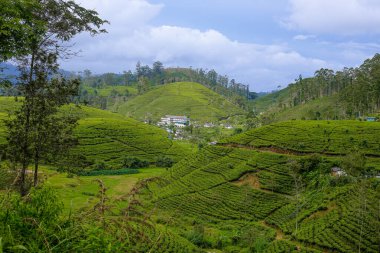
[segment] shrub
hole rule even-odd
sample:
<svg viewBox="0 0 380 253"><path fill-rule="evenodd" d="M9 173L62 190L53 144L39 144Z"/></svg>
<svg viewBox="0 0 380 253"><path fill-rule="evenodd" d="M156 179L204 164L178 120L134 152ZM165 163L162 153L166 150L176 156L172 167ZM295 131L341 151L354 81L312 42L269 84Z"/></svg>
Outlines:
<svg viewBox="0 0 380 253"><path fill-rule="evenodd" d="M127 168L129 169L110 170L101 170L83 171L79 172L78 175L83 176L93 176L110 175L119 175L136 174L140 172L136 169L131 169Z"/></svg>
<svg viewBox="0 0 380 253"><path fill-rule="evenodd" d="M171 158L162 156L161 156L157 158L156 162L156 166L158 167L169 168L173 166L174 162Z"/></svg>
<svg viewBox="0 0 380 253"><path fill-rule="evenodd" d="M106 166L105 162L101 161L99 162L97 162L94 166L94 170L106 170L107 168L107 164Z"/></svg>
<svg viewBox="0 0 380 253"><path fill-rule="evenodd" d="M140 158L130 156L127 156L123 159L122 163L122 167L125 168L142 168L150 166L148 161L139 159Z"/></svg>

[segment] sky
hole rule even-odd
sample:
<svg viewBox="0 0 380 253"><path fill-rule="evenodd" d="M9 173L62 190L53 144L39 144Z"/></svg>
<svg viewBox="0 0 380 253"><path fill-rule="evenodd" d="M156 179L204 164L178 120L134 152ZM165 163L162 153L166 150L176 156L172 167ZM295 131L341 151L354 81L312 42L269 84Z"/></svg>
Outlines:
<svg viewBox="0 0 380 253"><path fill-rule="evenodd" d="M95 74L108 72L121 73L126 70L134 70L137 62L151 66L153 62L160 61L167 67L186 67L212 69L237 81L250 86L250 90L258 92L276 90L279 86L285 87L299 76L308 77L313 75L316 70L323 68L339 70L345 67L357 67L365 60L380 52L380 0L375 0L76 0L76 2L87 8L96 10L102 18L107 19L111 24L103 26L109 33L92 37L86 34L80 34L73 40L74 50L79 51L79 56L61 62L61 68L71 71L91 70Z"/></svg>

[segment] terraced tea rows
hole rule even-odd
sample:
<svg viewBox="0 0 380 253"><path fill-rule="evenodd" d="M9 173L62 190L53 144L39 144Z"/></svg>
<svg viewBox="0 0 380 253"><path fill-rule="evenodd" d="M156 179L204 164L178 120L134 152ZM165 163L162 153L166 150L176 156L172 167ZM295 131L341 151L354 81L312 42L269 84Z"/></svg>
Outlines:
<svg viewBox="0 0 380 253"><path fill-rule="evenodd" d="M84 155L90 162L105 162L110 166L117 168L122 166L123 159L127 156L134 156L152 162L156 161L158 156L166 156L172 158L175 162L192 152L191 148L168 139L166 131L154 126L148 125L129 118L126 118L121 115L114 113L84 106L80 107L73 105L62 107L63 112L75 116L79 118L79 124L75 131L79 141L79 145L71 151L77 154ZM7 117L6 111L16 108L18 105L13 98L4 97L0 97L0 119ZM1 124L4 122L0 122L0 145L5 142L5 128Z"/></svg>
<svg viewBox="0 0 380 253"><path fill-rule="evenodd" d="M378 214L379 210L378 201L372 201L376 199L374 190L369 189L365 190L365 196L359 196L358 189L350 187L338 187L332 192L315 192L306 197L297 216L295 212L297 209L296 204L290 203L276 211L267 218L267 222L277 225L286 233L290 234L299 240L307 243L317 245L323 248L340 252L358 252L360 247L362 252L378 252L379 243L377 235L378 231ZM296 218L299 223L299 231L295 230Z"/></svg>
<svg viewBox="0 0 380 253"><path fill-rule="evenodd" d="M175 210L178 212L189 216L201 218L206 221L220 222L226 220L236 220L257 221L263 219L270 213L287 203L287 201L277 195L269 193L265 193L257 190L253 190L247 187L242 188L229 184L225 184L203 191L176 196L169 198L163 199L157 202L157 206L168 211Z"/></svg>
<svg viewBox="0 0 380 253"><path fill-rule="evenodd" d="M376 122L342 121L287 121L266 126L255 129L241 135L240 134L220 143L231 144L236 144L258 148L277 148L283 151L290 151L308 153L339 154L345 154L354 148L358 148L367 155L380 156L379 152L380 146L380 124Z"/></svg>
<svg viewBox="0 0 380 253"><path fill-rule="evenodd" d="M222 224L233 222L237 225L230 229L239 229L242 222L259 222L276 229L280 235L276 240L271 239L264 252L359 252L377 252L379 243L377 235L380 228L378 214L380 209L377 199L380 195L380 188L377 179L363 179L367 186L362 189L357 181L343 181L337 186L333 182L339 180L330 175L330 168L339 162L340 156L326 156L322 158L320 167L314 171L304 170L304 184L297 190L291 164L295 160L305 167L308 161L312 161L313 157L292 155L252 149L249 142L243 142L242 139L249 140L249 133L231 138L240 141L238 148L225 141L225 146L208 146L197 154L189 157L176 164L161 181L149 185L151 200L154 206L173 219L177 218L195 220L204 224ZM376 135L377 127L370 128L368 133L369 123L359 123L349 131L357 131L358 138L374 138L365 151L374 156L370 160L370 166L379 165L375 148L380 142ZM345 142L337 139L347 131L335 125L330 135L336 137L336 143L331 142L330 148L337 147ZM303 127L319 129L316 121ZM273 137L273 143L279 143L283 140ZM288 128L290 123L284 123L283 129ZM302 137L294 136L294 142ZM280 135L273 130L273 136ZM318 182L315 186L307 183ZM291 138L291 133L283 138ZM295 150L302 153L308 150ZM343 147L341 152L331 154L343 154ZM294 195L298 190L300 195ZM310 137L311 144L314 137ZM329 127L330 123L325 122Z"/></svg>
<svg viewBox="0 0 380 253"><path fill-rule="evenodd" d="M254 173L263 185L263 189L268 189L285 193L289 192L289 181L283 180L289 177L288 168L285 164L288 159L286 156L267 153L260 153L252 150L236 149L221 147L207 147L200 154L191 157L180 162L173 168L160 185L152 185L154 191L156 195L155 198L164 198L203 191L215 187L237 180L245 174L250 173ZM277 185L277 189L272 189L272 185ZM269 175L270 180L266 179Z"/></svg>
<svg viewBox="0 0 380 253"><path fill-rule="evenodd" d="M242 110L230 102L225 98L200 84L188 82L180 82L178 83L167 84L141 95L136 97L119 106L117 110L120 114L131 116L140 120L148 118L155 120L159 120L163 116L167 114L178 115L185 115L189 117L193 120L208 122L217 120L217 119L239 114L240 115L245 114Z"/></svg>

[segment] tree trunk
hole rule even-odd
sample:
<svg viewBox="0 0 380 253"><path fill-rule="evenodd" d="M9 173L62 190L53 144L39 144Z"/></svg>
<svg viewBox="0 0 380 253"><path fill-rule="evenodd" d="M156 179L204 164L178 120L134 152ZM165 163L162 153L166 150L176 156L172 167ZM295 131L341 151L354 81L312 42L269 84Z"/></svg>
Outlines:
<svg viewBox="0 0 380 253"><path fill-rule="evenodd" d="M23 164L22 165L20 180L20 194L21 196L25 196L27 194L27 190L25 185L26 173L27 167L28 165L26 161L24 160Z"/></svg>
<svg viewBox="0 0 380 253"><path fill-rule="evenodd" d="M26 184L25 186L26 176L26 172L29 164L28 137L29 133L30 117L30 110L31 109L27 108L25 129L25 133L24 140L22 148L23 155L22 164L21 174L20 181L20 192L21 196L25 196L27 193Z"/></svg>
<svg viewBox="0 0 380 253"><path fill-rule="evenodd" d="M38 150L35 150L34 168L34 180L33 184L35 188L38 184L38 175L39 159L39 154Z"/></svg>

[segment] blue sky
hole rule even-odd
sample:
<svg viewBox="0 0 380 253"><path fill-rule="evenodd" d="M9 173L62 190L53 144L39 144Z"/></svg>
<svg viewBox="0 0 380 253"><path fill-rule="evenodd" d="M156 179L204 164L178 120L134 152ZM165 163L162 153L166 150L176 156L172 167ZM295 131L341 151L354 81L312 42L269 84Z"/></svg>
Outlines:
<svg viewBox="0 0 380 253"><path fill-rule="evenodd" d="M238 81L250 85L250 89L256 91L271 91L279 85L284 87L300 75L311 76L315 70L324 67L338 70L344 67L358 66L366 59L380 52L380 1L374 0L227 0L77 0L85 7L97 10L101 16L109 20L111 24L105 27L110 33L93 38L87 35L80 35L75 40L75 50L80 50L80 56L61 63L64 69L75 71L90 69L94 73L115 72L120 74L123 70L134 69L137 61L151 65L154 61L161 60L167 68L175 66L214 69L219 73L234 78Z"/></svg>

